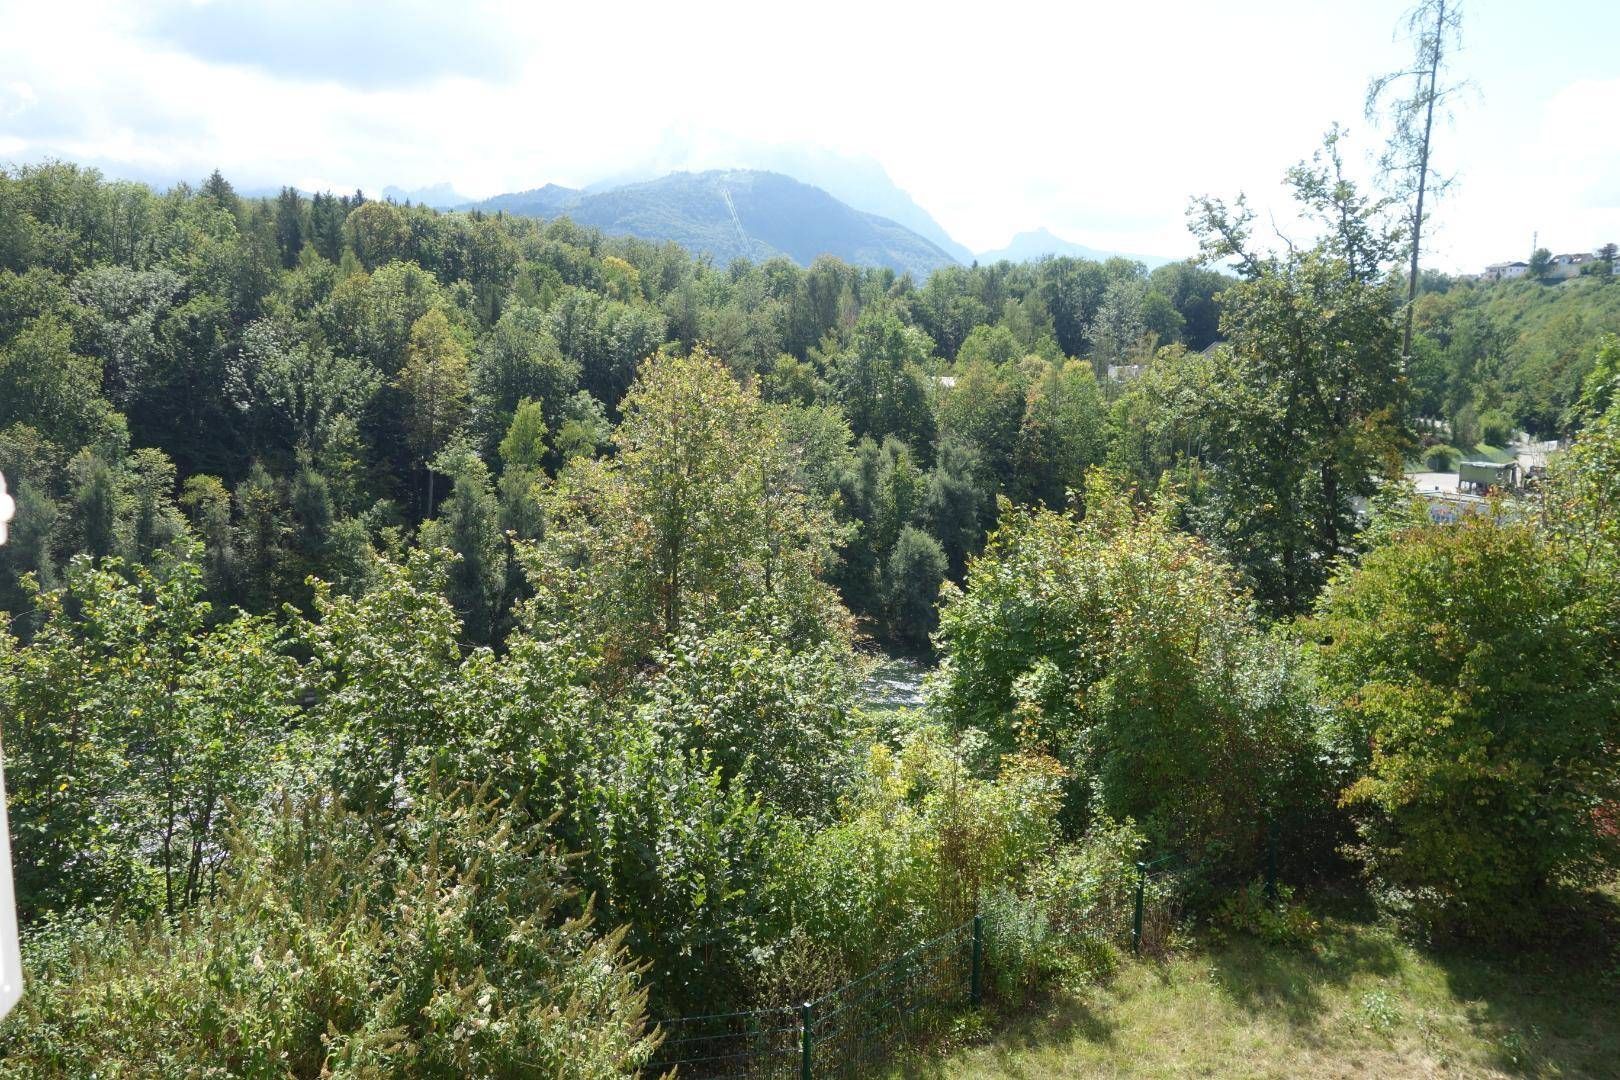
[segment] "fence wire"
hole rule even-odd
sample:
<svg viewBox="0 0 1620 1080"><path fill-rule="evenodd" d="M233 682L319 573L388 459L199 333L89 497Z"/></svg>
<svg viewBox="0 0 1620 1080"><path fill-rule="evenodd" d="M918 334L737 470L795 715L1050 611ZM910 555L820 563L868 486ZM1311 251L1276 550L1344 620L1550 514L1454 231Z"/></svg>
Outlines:
<svg viewBox="0 0 1620 1080"><path fill-rule="evenodd" d="M774 1008L754 1011L679 1018L661 1023L664 1039L647 1073L657 1077L673 1070L681 1077L700 1077L712 1080L731 1078L798 1078L801 1067L801 1011L793 1008Z"/></svg>
<svg viewBox="0 0 1620 1080"><path fill-rule="evenodd" d="M876 969L804 1005L669 1019L659 1025L664 1038L645 1075L714 1080L807 1080L811 1078L872 1076L882 1064L952 1013L978 1004L983 978L983 922L978 917L918 945ZM1119 895L1095 921L1103 936L1117 940L1124 936L1121 916L1128 910L1132 951L1157 952L1179 914L1182 902L1212 864L1170 855L1142 863L1118 876ZM1274 879L1274 867L1268 866L1268 888Z"/></svg>
<svg viewBox="0 0 1620 1080"><path fill-rule="evenodd" d="M681 1018L661 1023L664 1039L647 1072L656 1077L672 1071L681 1078L771 1080L780 1078L864 1076L947 1013L970 1006L975 988L975 921L969 921L912 949L867 974L801 1006Z"/></svg>

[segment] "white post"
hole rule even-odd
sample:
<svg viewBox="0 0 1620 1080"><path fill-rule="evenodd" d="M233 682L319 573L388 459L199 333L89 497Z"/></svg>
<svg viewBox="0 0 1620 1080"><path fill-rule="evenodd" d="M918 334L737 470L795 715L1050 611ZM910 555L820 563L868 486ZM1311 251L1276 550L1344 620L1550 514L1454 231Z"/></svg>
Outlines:
<svg viewBox="0 0 1620 1080"><path fill-rule="evenodd" d="M0 1017L5 1016L21 997L23 984L10 851L3 768L0 764ZM7 540L7 525L14 513L15 503L7 492L4 476L0 473L0 546ZM3 762L3 747L0 747L0 762Z"/></svg>

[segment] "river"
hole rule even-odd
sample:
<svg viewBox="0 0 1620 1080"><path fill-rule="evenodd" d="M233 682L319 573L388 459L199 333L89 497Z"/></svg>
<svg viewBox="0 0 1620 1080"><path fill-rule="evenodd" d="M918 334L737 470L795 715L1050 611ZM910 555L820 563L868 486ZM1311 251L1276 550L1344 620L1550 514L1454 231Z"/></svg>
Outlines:
<svg viewBox="0 0 1620 1080"><path fill-rule="evenodd" d="M922 683L930 668L914 660L894 657L882 657L862 684L862 698L866 708L874 710L893 709L904 707L920 707L923 699Z"/></svg>

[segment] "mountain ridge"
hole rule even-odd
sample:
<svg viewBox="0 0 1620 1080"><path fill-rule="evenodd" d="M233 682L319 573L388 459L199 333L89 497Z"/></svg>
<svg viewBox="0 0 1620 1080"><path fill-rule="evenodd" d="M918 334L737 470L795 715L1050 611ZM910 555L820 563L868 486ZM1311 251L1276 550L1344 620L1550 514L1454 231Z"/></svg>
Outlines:
<svg viewBox="0 0 1620 1080"><path fill-rule="evenodd" d="M633 235L656 241L672 241L723 263L742 256L759 262L780 255L807 266L819 255L832 255L850 263L881 266L921 278L942 267L960 262L936 243L890 218L856 209L820 188L776 171L749 169L714 170L698 172L676 171L661 177L593 192L549 184L527 191L502 194L470 205L474 209L546 218L563 216L615 235Z"/></svg>
<svg viewBox="0 0 1620 1080"><path fill-rule="evenodd" d="M980 264L992 264L999 261L1026 262L1048 256L1069 256L1100 261L1118 257L1140 262L1149 269L1178 260L1165 257L1117 252L1094 248L1059 237L1044 226L1036 229L1018 233L1002 248L980 253L975 257Z"/></svg>

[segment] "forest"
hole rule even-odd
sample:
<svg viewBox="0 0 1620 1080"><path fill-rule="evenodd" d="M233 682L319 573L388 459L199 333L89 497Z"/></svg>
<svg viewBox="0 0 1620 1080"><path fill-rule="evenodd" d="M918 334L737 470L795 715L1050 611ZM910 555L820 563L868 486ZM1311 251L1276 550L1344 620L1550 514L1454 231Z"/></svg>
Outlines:
<svg viewBox="0 0 1620 1080"><path fill-rule="evenodd" d="M1011 998L1063 970L1116 897L1090 874L1172 851L1211 865L1215 888L1239 891L1259 874L1270 832L1288 836L1292 877L1362 881L1384 910L1428 939L1513 943L1547 932L1620 868L1620 278L1488 283L1423 276L1406 354L1403 215L1347 178L1338 132L1287 175L1310 235L1267 249L1243 200L1195 199L1188 216L1203 258L1156 268L1067 258L940 269L924 280L827 259L726 265L572 224L297 191L246 199L221 174L161 192L59 161L0 171L0 466L18 507L0 562L0 719L29 995L0 1028L0 1059L18 1075L629 1075L655 1061L661 1019L805 999L980 911L996 911L989 944L997 988ZM1435 525L1401 479L1440 424L1460 446L1520 431L1569 443L1538 490L1452 525ZM885 650L935 664L922 708L889 713L862 705L862 672Z"/></svg>

